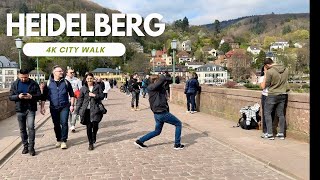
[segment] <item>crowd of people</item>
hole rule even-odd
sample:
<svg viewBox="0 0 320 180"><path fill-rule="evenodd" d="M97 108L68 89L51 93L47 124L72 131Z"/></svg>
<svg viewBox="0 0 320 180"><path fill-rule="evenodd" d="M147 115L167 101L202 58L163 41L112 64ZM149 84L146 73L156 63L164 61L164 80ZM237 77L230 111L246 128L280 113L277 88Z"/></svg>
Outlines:
<svg viewBox="0 0 320 180"><path fill-rule="evenodd" d="M117 81L105 79L97 78L91 73L87 73L82 81L77 78L73 69L68 69L65 75L61 66L54 66L49 79L46 83L38 83L29 78L29 70L21 69L17 80L13 82L10 91L9 100L15 101L17 116L23 148L22 154L36 155L35 148L35 117L39 101L40 105L40 112L45 115L45 101L49 101L49 108L53 123L56 140L55 146L64 149L68 148L67 142L70 122L70 132L76 132L75 126L77 119L86 127L89 146L88 150L94 150L94 146L99 128L99 123L102 119L105 112L103 112L104 106L102 101L108 99L108 91L117 85ZM154 114L155 126L155 130L141 137L133 143L140 148L146 148L145 142L156 136L160 135L164 122L175 126L175 134L174 149L183 149L184 145L181 142L181 137L182 125L181 121L170 112L169 106L168 102L170 98L170 86L173 82L171 75L167 71L156 75L147 75L141 78L136 74L130 75L130 78L126 78L123 87L127 95L131 97L131 111L139 111L139 97L148 98L151 110ZM263 90L261 98L263 121L263 133L262 138L273 140L274 139L272 123L276 114L279 118L279 125L280 129L276 136L281 139L285 139L285 120L284 111L287 98L287 91L288 69L281 65L274 63L270 58L266 58L264 64L259 84ZM192 73L190 77L186 80L184 91L187 101L187 112L192 114L197 112L196 96L202 91L198 81L198 77L196 73ZM180 83L179 77L174 77L176 83Z"/></svg>

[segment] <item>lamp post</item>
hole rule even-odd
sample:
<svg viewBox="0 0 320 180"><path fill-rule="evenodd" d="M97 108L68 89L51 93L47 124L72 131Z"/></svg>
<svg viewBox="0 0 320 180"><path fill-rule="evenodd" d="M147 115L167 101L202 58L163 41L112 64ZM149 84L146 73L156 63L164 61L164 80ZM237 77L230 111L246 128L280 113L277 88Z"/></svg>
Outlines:
<svg viewBox="0 0 320 180"><path fill-rule="evenodd" d="M177 41L176 40L172 40L171 43L171 48L173 51L173 64L172 62L173 66L173 84L175 84L175 51L177 47Z"/></svg>
<svg viewBox="0 0 320 180"><path fill-rule="evenodd" d="M155 74L155 64L154 63L155 59L156 51L154 48L151 52L151 53L153 60L153 74Z"/></svg>
<svg viewBox="0 0 320 180"><path fill-rule="evenodd" d="M37 83L39 84L40 81L39 76L39 63L38 56L36 61L37 63Z"/></svg>
<svg viewBox="0 0 320 180"><path fill-rule="evenodd" d="M21 51L23 43L22 39L18 38L16 39L15 40L16 48L18 49L19 53L19 67L21 70Z"/></svg>

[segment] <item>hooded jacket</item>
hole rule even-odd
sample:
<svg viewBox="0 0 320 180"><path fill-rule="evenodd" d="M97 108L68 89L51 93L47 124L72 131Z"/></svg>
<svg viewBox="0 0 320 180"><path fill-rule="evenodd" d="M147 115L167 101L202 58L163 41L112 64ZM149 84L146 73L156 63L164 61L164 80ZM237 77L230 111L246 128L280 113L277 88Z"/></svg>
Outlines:
<svg viewBox="0 0 320 180"><path fill-rule="evenodd" d="M287 88L288 74L288 68L285 68L284 66L276 64L275 64L267 71L266 76L266 87L268 87L268 95L275 95L286 94L288 90Z"/></svg>
<svg viewBox="0 0 320 180"><path fill-rule="evenodd" d="M159 80L154 83L150 84L147 88L149 93L149 101L151 110L155 113L169 112L169 106L167 102L166 91L165 87L165 83L169 81L169 82L173 80L172 79L171 77L165 77L164 75L160 75L160 76Z"/></svg>

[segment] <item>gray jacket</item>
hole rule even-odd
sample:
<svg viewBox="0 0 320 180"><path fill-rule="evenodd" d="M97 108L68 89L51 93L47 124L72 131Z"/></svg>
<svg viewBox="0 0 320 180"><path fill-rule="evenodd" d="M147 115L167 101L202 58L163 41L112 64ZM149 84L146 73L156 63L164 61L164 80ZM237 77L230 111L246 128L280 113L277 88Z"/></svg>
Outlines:
<svg viewBox="0 0 320 180"><path fill-rule="evenodd" d="M98 104L102 102L100 101L103 100L104 96L103 92L101 88L98 84L94 84L94 86L92 92L93 93L97 95L94 97L89 97L89 89L87 85L82 86L82 87L80 90L80 95L78 99L77 98L76 109L76 114L80 115L81 120L83 118L84 118L85 111L87 108L90 101L90 121L93 122L93 121L100 122L102 118L103 115L99 110Z"/></svg>

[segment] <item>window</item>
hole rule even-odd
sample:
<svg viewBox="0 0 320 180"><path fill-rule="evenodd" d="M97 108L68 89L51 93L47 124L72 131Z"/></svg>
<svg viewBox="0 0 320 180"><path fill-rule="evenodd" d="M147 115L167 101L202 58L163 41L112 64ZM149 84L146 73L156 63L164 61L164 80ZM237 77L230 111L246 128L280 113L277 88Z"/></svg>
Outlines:
<svg viewBox="0 0 320 180"><path fill-rule="evenodd" d="M14 75L14 70L5 70L5 75Z"/></svg>
<svg viewBox="0 0 320 180"><path fill-rule="evenodd" d="M5 77L5 82L10 82L14 81L14 77L10 76L9 77Z"/></svg>

